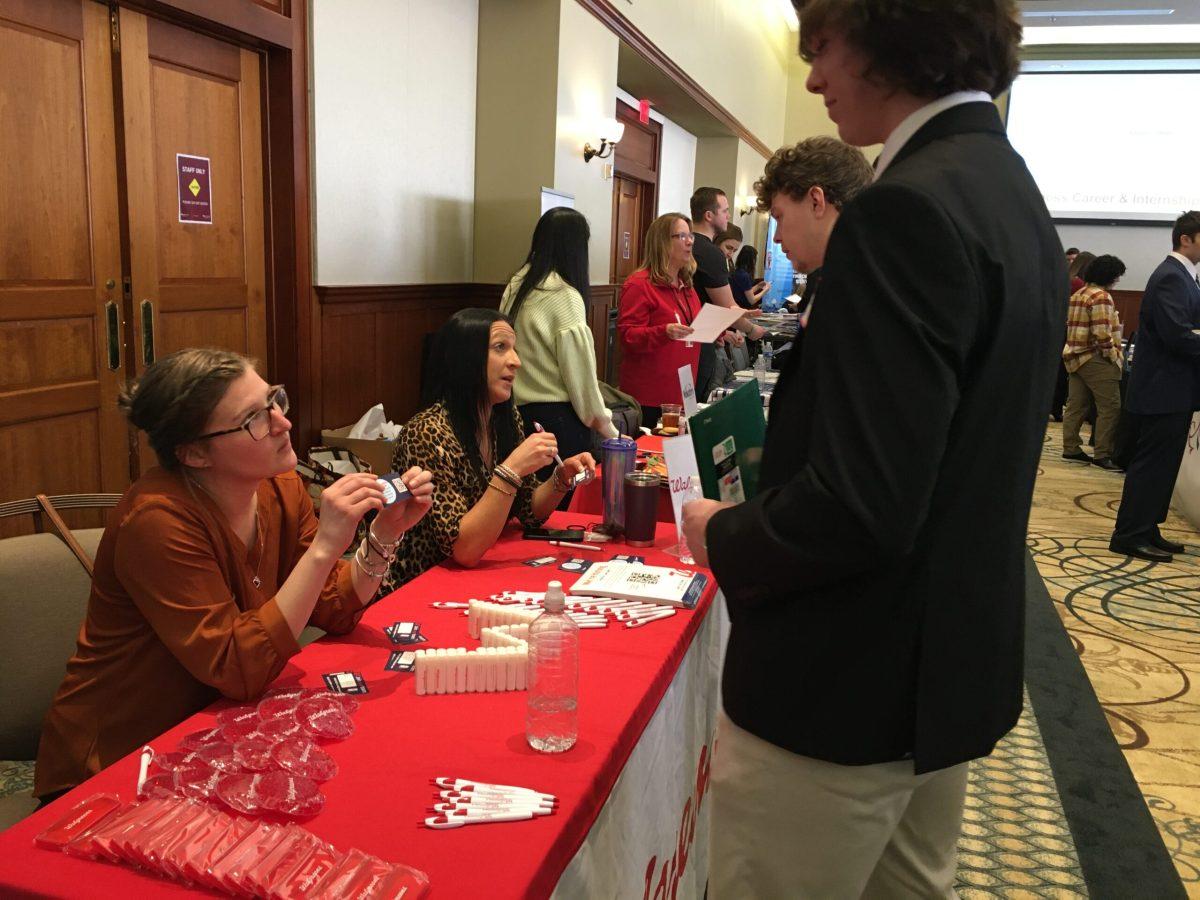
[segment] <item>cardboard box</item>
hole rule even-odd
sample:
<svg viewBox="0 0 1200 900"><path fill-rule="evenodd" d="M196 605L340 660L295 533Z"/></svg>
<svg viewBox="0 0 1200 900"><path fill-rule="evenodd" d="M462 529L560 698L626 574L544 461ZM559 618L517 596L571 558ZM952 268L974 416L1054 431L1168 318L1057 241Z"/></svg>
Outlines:
<svg viewBox="0 0 1200 900"><path fill-rule="evenodd" d="M361 460L371 466L373 472L380 475L390 473L392 457L396 447L397 441L393 439L359 439L347 437L353 425L335 429L323 429L321 433L322 445L345 448L356 454Z"/></svg>

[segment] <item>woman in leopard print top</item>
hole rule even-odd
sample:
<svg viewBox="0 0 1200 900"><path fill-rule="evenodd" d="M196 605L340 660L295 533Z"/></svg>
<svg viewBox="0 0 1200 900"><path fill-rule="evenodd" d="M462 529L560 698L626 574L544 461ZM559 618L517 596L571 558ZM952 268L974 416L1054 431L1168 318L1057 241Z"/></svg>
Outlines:
<svg viewBox="0 0 1200 900"><path fill-rule="evenodd" d="M587 452L565 459L546 481L538 483L535 472L553 463L558 446L553 435L547 432L525 436L521 419L512 402L512 387L520 362L515 350L516 336L510 319L496 310L468 309L457 313L436 333L427 382L427 406L404 426L393 459L393 471L405 471L417 464L433 473L434 493L432 510L408 532L404 549L392 565L389 587L397 587L447 559L472 567L495 542L512 517L527 527L538 527L550 514L581 472L595 473L595 460Z"/></svg>

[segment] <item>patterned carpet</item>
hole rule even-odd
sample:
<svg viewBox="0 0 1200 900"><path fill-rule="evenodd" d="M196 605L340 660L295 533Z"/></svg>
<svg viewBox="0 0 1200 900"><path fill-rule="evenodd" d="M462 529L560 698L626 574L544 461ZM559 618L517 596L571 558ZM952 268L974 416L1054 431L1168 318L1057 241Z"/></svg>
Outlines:
<svg viewBox="0 0 1200 900"><path fill-rule="evenodd" d="M1093 686L1113 732L1138 783L1189 896L1200 898L1200 533L1174 514L1162 528L1165 538L1189 544L1189 552L1166 564L1153 564L1112 554L1107 547L1121 493L1123 475L1061 460L1061 425L1050 423L1029 526L1029 549Z"/></svg>
<svg viewBox="0 0 1200 900"><path fill-rule="evenodd" d="M1088 896L1075 848L1037 725L1027 697L1020 722L988 758L972 762L958 855L957 893L964 900L988 898L1064 898Z"/></svg>

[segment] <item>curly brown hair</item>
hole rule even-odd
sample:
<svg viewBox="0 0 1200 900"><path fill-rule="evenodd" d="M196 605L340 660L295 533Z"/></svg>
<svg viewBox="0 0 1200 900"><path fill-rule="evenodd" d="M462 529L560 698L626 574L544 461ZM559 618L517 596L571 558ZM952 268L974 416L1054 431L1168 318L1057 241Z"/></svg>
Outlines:
<svg viewBox="0 0 1200 900"><path fill-rule="evenodd" d="M868 60L865 76L880 84L906 91L917 97L934 98L965 90L985 91L995 98L1009 88L1019 69L1018 51L1022 34L1015 0L792 0L800 20L800 56L810 63L814 57L812 40L821 33L832 29Z"/></svg>
<svg viewBox="0 0 1200 900"><path fill-rule="evenodd" d="M828 202L839 209L872 181L872 170L861 150L832 137L821 136L806 139L793 146L779 149L766 164L763 177L754 183L758 210L769 213L774 196L781 193L799 201L814 185L821 187Z"/></svg>

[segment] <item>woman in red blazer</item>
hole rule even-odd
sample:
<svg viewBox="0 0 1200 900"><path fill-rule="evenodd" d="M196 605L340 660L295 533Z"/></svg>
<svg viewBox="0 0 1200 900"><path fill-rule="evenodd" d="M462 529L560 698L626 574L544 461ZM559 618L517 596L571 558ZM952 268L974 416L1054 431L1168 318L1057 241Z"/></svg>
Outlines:
<svg viewBox="0 0 1200 900"><path fill-rule="evenodd" d="M646 234L643 265L626 279L620 295L617 326L623 354L620 371L620 389L634 396L642 406L643 423L651 427L659 420L662 403L682 403L678 369L689 364L695 379L700 350L699 345L682 340L693 331L690 326L702 305L692 284L692 275L696 267L692 254L693 239L690 220L680 213L667 213L652 222Z"/></svg>

